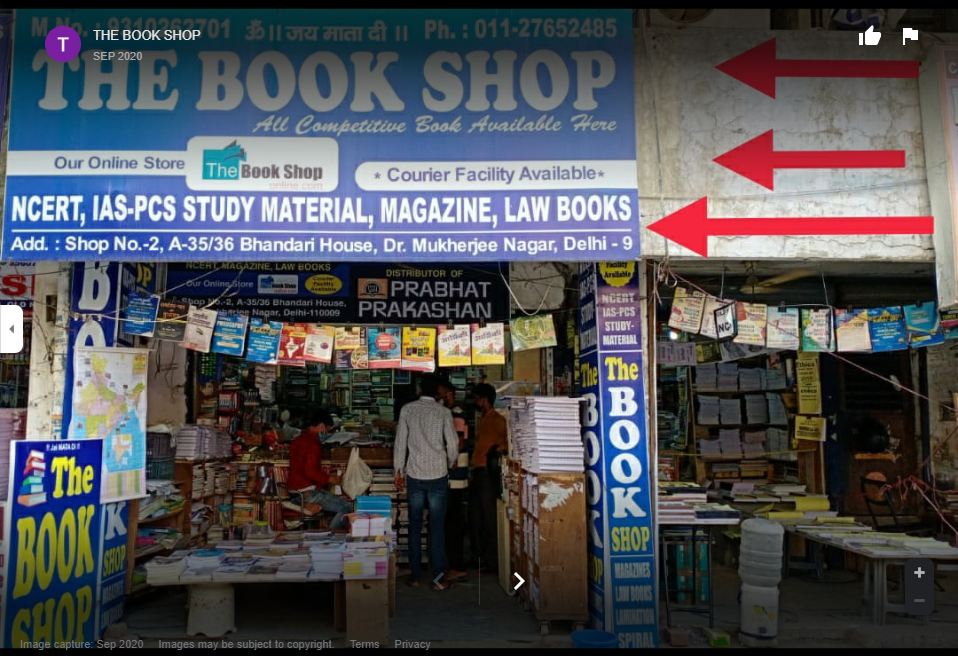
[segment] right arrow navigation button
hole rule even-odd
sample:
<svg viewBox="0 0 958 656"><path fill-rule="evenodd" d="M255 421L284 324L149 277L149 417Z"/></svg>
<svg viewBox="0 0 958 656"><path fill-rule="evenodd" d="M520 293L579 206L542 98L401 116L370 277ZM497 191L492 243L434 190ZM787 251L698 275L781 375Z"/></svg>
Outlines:
<svg viewBox="0 0 958 656"><path fill-rule="evenodd" d="M514 590L518 590L525 582L525 578L524 580L517 572L514 572L514 576L518 579L519 582L514 586Z"/></svg>

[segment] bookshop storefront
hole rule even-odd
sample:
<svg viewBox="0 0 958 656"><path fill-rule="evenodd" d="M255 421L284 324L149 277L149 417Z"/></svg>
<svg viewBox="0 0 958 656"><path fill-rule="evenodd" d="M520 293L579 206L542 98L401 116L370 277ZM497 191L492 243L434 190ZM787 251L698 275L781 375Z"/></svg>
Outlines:
<svg viewBox="0 0 958 656"><path fill-rule="evenodd" d="M22 259L27 243L35 259L74 261L62 432L65 440L103 441L99 515L89 523L95 562L115 561L121 547L135 548L129 502L144 495L147 420L146 398L150 361L143 326L154 316L154 328L186 321L185 343L209 345L220 322L222 344L244 342L247 357L256 339L278 329L282 345L329 358L325 326L334 326L333 340L357 338L348 358L383 363L394 384L406 357L429 369L443 332L454 343L466 326L475 365L476 332L499 358L503 340L485 332L510 318L511 282L502 262L586 262L580 281L580 367L586 461L590 623L617 636L621 647L657 646L657 601L642 351L631 10L571 10L563 13L561 30L534 11L447 10L438 18L411 10L270 12L236 10L194 39L172 43L145 62L104 69L83 50L84 66L48 60L36 71L32 63L45 44L29 27L65 14L18 10L2 258ZM93 636L122 613L123 596L110 593L123 568L96 567L87 577L96 605L70 621ZM359 423L389 421L369 379L368 397L353 383L315 387ZM109 22L102 10L72 10L69 20L82 25ZM46 193L60 223L37 223L45 206L28 199ZM73 124L68 144L47 122ZM90 400L103 391L115 405L105 410ZM450 43L448 25L465 26L462 38ZM89 96L105 87L112 89L108 104ZM198 11L183 11L162 18L206 17ZM47 592L36 588L30 603L45 603ZM124 90L137 88L140 97L121 103ZM19 237L25 225L33 232L29 243ZM21 638L37 631L18 625ZM310 324L319 332L289 328ZM94 350L112 349L107 360Z"/></svg>

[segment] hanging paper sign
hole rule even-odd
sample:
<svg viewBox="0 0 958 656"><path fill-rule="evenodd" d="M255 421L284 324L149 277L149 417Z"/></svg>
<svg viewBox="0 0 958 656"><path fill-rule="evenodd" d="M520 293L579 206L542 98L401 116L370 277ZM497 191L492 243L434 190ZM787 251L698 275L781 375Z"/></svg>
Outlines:
<svg viewBox="0 0 958 656"><path fill-rule="evenodd" d="M819 360L819 354L815 352L799 352L796 361L796 369L798 404L798 410L800 414L812 415L821 413L822 405Z"/></svg>
<svg viewBox="0 0 958 656"><path fill-rule="evenodd" d="M133 335L139 335L148 337L153 335L159 306L159 296L135 292L129 294L124 312L124 326L127 333Z"/></svg>
<svg viewBox="0 0 958 656"><path fill-rule="evenodd" d="M842 352L857 351L871 351L871 342L868 321L868 312L865 308L860 310L842 309L835 309L835 333L838 351Z"/></svg>
<svg viewBox="0 0 958 656"><path fill-rule="evenodd" d="M243 314L231 314L220 311L217 316L211 348L211 352L235 356L242 356L245 349L247 328L249 317Z"/></svg>
<svg viewBox="0 0 958 656"><path fill-rule="evenodd" d="M874 308L868 309L868 316L869 332L872 352L883 352L908 349L908 344L903 309L897 305L888 307Z"/></svg>
<svg viewBox="0 0 958 656"><path fill-rule="evenodd" d="M418 328L402 327L402 348L401 369L426 372L435 372L435 358L436 328Z"/></svg>
<svg viewBox="0 0 958 656"><path fill-rule="evenodd" d="M766 345L770 348L775 348L789 350L798 350L800 345L799 313L798 308L778 308L769 306L767 310L767 334Z"/></svg>
<svg viewBox="0 0 958 656"><path fill-rule="evenodd" d="M204 353L209 353L218 311L189 306L186 325L182 345L186 348Z"/></svg>
<svg viewBox="0 0 958 656"><path fill-rule="evenodd" d="M189 308L189 304L184 301L165 300L159 300L156 321L153 336L157 339L180 342L184 339Z"/></svg>
<svg viewBox="0 0 958 656"><path fill-rule="evenodd" d="M472 365L492 365L505 363L505 348L504 323L492 323L483 327L478 324L471 324L472 354Z"/></svg>
<svg viewBox="0 0 958 656"><path fill-rule="evenodd" d="M669 327L685 332L699 333L702 322L702 318L706 303L706 295L696 290L689 291L681 287L676 287L668 323Z"/></svg>
<svg viewBox="0 0 958 656"><path fill-rule="evenodd" d="M797 415L795 418L795 439L802 440L824 442L826 437L826 418L822 417Z"/></svg>
<svg viewBox="0 0 958 656"><path fill-rule="evenodd" d="M366 346L364 338L365 337L361 327L336 327L334 347L336 351L344 351L351 350Z"/></svg>
<svg viewBox="0 0 958 656"><path fill-rule="evenodd" d="M733 339L734 343L762 346L766 345L767 310L767 305L758 303L736 302L737 334Z"/></svg>
<svg viewBox="0 0 958 656"><path fill-rule="evenodd" d="M735 302L731 302L718 308L713 312L716 340L727 340L732 339L738 334L737 311L737 307Z"/></svg>
<svg viewBox="0 0 958 656"><path fill-rule="evenodd" d="M273 365L277 364L283 324L277 321L266 321L261 318L252 318L250 322L250 327L246 359L254 362Z"/></svg>
<svg viewBox="0 0 958 656"><path fill-rule="evenodd" d="M401 364L401 333L399 327L387 327L382 329L376 328L367 328L368 368L373 369L399 368Z"/></svg>
<svg viewBox="0 0 958 656"><path fill-rule="evenodd" d="M278 364L288 366L305 367L304 353L306 338L306 329L305 324L284 324L282 330L280 340L280 346L278 354Z"/></svg>
<svg viewBox="0 0 958 656"><path fill-rule="evenodd" d="M831 308L801 308L801 331L802 335L801 350L812 352L829 352L834 351L835 347L833 318Z"/></svg>
<svg viewBox="0 0 958 656"><path fill-rule="evenodd" d="M909 344L915 347L924 347L943 343L945 338L942 329L936 303L931 301L918 305L904 306L905 321Z"/></svg>
<svg viewBox="0 0 958 656"><path fill-rule="evenodd" d="M333 348L335 336L335 327L311 324L307 326L307 332L304 353L304 357L306 361L325 363L330 363L332 359Z"/></svg>
<svg viewBox="0 0 958 656"><path fill-rule="evenodd" d="M335 366L337 370L364 369L368 369L368 349L366 345L366 328L359 327L351 330L357 330L362 341L360 346L347 350L340 350L337 348L334 352Z"/></svg>
<svg viewBox="0 0 958 656"><path fill-rule="evenodd" d="M468 324L451 326L439 325L438 330L438 366L443 367L470 366L472 362L470 328Z"/></svg>
<svg viewBox="0 0 958 656"><path fill-rule="evenodd" d="M510 332L512 340L513 351L519 351L531 349L552 347L557 345L557 340L553 318L550 314L516 318L510 321Z"/></svg>

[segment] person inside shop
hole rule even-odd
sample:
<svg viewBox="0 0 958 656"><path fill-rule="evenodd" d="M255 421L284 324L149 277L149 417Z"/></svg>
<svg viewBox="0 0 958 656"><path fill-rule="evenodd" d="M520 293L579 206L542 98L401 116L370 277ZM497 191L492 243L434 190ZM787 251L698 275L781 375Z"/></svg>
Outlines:
<svg viewBox="0 0 958 656"><path fill-rule="evenodd" d="M475 398L477 414L475 447L472 456L469 489L470 540L473 553L481 572L498 574L498 545L497 504L501 483L501 473L500 460L508 453L508 430L505 417L495 409L496 389L488 383L480 383L473 388L472 393Z"/></svg>
<svg viewBox="0 0 958 656"><path fill-rule="evenodd" d="M424 508L429 507L430 563L434 591L444 591L454 587L454 581L445 581L445 520L447 508L449 471L455 468L458 456L458 441L451 411L438 402L438 382L435 375L427 374L420 379L420 396L418 400L404 405L399 415L394 450L395 487L401 492L406 489L409 515L409 554L410 576L406 584L417 589L420 584L422 561L421 545Z"/></svg>
<svg viewBox="0 0 958 656"><path fill-rule="evenodd" d="M438 400L452 412L453 422L458 438L458 455L456 467L449 472L449 481L448 504L445 526L446 552L448 570L446 574L446 581L465 581L468 576L464 554L464 531L463 510L467 495L469 472L469 453L467 449L468 428L463 409L457 404L455 396L455 387L447 377L441 377L438 383Z"/></svg>
<svg viewBox="0 0 958 656"><path fill-rule="evenodd" d="M290 465L287 484L289 491L303 492L303 502L307 510L315 513L320 511L334 514L329 526L331 530L342 529L345 522L345 515L353 510L349 502L325 489L327 485L340 483L340 477L323 470L321 464L321 450L322 436L331 431L335 424L332 416L326 409L316 408L307 412L303 418L304 429L291 443L289 454Z"/></svg>

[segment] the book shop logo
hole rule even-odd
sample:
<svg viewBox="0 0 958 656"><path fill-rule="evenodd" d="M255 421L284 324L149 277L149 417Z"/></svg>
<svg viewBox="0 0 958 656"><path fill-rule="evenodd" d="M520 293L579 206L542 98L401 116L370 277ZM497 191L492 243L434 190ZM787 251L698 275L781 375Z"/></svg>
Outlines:
<svg viewBox="0 0 958 656"><path fill-rule="evenodd" d="M292 275L278 275L272 274L258 276L258 293L265 294L296 294L299 290L299 281L298 276Z"/></svg>
<svg viewBox="0 0 958 656"><path fill-rule="evenodd" d="M17 503L23 506L31 507L46 503L47 497L43 483L46 470L45 455L43 451L31 450L28 454L23 474L24 479L18 492Z"/></svg>
<svg viewBox="0 0 958 656"><path fill-rule="evenodd" d="M388 284L386 279L381 279L361 278L359 281L359 291L358 298L365 300L386 300L388 297Z"/></svg>
<svg viewBox="0 0 958 656"><path fill-rule="evenodd" d="M203 149L203 162L202 179L207 180L240 180L241 174L241 163L247 160L247 152L234 140L223 149Z"/></svg>

